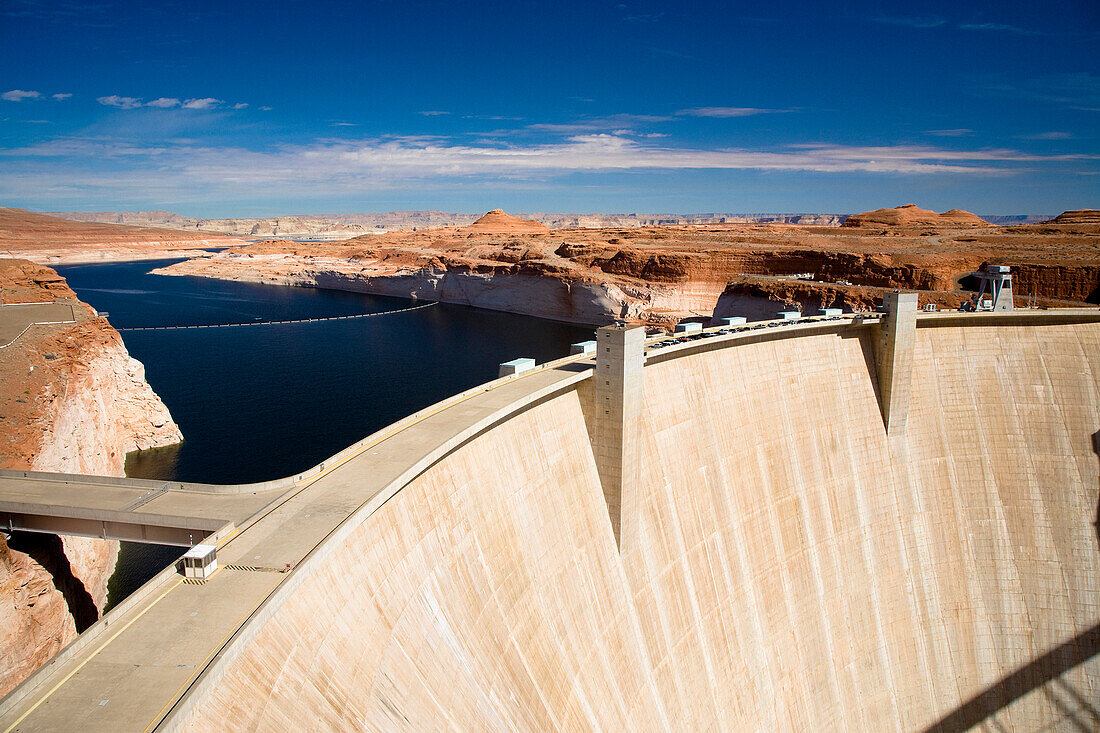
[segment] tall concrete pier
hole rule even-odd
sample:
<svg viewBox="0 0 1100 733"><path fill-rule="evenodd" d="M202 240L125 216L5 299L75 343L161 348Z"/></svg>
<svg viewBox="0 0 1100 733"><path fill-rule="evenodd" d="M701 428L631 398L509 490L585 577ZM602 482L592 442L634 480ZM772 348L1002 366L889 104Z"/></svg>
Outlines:
<svg viewBox="0 0 1100 733"><path fill-rule="evenodd" d="M638 469L639 423L644 399L644 350L645 328L611 326L598 329L595 383L595 424L593 451L617 545L622 551L624 534L629 535L631 501L635 498Z"/></svg>
<svg viewBox="0 0 1100 733"><path fill-rule="evenodd" d="M916 332L917 293L888 292L884 295L883 302L886 313L879 327L880 331L876 346L876 361L878 369L881 408L887 435L892 437L903 436L906 430L912 379L914 345Z"/></svg>

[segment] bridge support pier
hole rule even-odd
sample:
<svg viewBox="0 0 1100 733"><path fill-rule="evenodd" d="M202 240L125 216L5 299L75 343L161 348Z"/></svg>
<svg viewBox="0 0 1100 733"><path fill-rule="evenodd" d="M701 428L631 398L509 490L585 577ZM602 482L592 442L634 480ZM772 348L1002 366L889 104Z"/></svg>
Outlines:
<svg viewBox="0 0 1100 733"><path fill-rule="evenodd" d="M631 524L627 518L637 496L637 480L640 456L640 423L644 394L644 349L645 329L641 327L609 326L598 329L594 380L595 416L593 438L593 451L617 546L621 552Z"/></svg>
<svg viewBox="0 0 1100 733"><path fill-rule="evenodd" d="M875 345L875 354L878 373L880 406L887 435L892 438L905 436L911 389L918 297L916 293L889 292L884 295L883 304L886 312L880 324Z"/></svg>

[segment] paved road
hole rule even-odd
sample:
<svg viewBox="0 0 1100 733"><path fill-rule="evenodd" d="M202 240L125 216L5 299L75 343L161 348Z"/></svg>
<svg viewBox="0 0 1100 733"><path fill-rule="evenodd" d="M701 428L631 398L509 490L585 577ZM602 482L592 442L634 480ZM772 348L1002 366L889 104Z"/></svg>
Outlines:
<svg viewBox="0 0 1100 733"><path fill-rule="evenodd" d="M287 490L202 497L214 513L244 514L236 531L219 543L219 570L203 584L188 584L172 570L165 571L93 627L0 704L1 730L144 730L155 726L219 651L281 582L293 576L290 571L356 510L367 504L378 506L420 472L473 435L548 394L564 389L590 375L592 361L577 359L471 391L372 436L351 455ZM42 481L35 489L43 500L54 489L74 502L87 502L80 490L96 492L95 505L113 511L133 501L142 490L77 484L51 486ZM181 512L201 498L189 491L169 491L140 508L144 511ZM0 495L8 499L20 481L0 478Z"/></svg>

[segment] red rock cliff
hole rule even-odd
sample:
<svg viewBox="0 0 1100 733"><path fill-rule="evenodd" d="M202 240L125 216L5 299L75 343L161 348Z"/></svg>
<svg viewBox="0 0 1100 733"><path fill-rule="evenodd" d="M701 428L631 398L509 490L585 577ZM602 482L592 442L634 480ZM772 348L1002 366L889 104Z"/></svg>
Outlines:
<svg viewBox="0 0 1100 733"><path fill-rule="evenodd" d="M32 327L8 348L0 349L0 420L5 438L0 441L0 468L63 471L122 476L127 451L175 443L183 438L168 411L144 379L143 365L129 356L116 330L81 303L56 272L24 260L0 260L0 285L4 302L52 302L59 297L71 303L78 323ZM0 696L8 691L69 642L100 614L107 598L107 582L114 569L119 543L85 538L19 534L8 544L0 534Z"/></svg>

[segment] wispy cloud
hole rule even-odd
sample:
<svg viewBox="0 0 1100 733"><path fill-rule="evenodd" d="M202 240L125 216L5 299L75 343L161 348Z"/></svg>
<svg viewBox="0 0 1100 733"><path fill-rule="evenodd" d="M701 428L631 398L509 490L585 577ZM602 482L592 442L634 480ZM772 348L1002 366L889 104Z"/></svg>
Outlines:
<svg viewBox="0 0 1100 733"><path fill-rule="evenodd" d="M53 99L57 101L63 101L69 99L74 95L71 93L56 93L52 95Z"/></svg>
<svg viewBox="0 0 1100 733"><path fill-rule="evenodd" d="M108 96L98 97L97 100L100 104L121 109L134 109L142 106L142 99L116 95L110 95Z"/></svg>
<svg viewBox="0 0 1100 733"><path fill-rule="evenodd" d="M964 23L957 26L960 29L964 30L981 31L1002 32L1020 35L1040 35L1040 32L1034 29L1026 29L1011 25L998 23Z"/></svg>
<svg viewBox="0 0 1100 733"><path fill-rule="evenodd" d="M7 101L18 102L29 100L35 100L41 98L41 93L37 91L31 91L18 89L14 89L0 94L0 98Z"/></svg>
<svg viewBox="0 0 1100 733"><path fill-rule="evenodd" d="M968 128L955 128L951 129L927 130L925 134L942 137L963 137L972 135L974 131Z"/></svg>
<svg viewBox="0 0 1100 733"><path fill-rule="evenodd" d="M173 97L160 97L146 102L141 98L116 95L97 97L99 103L106 106L129 110L144 107L148 108L167 109L178 108L190 110L211 110L223 105L223 101L212 97L200 98L194 98L183 100ZM233 109L243 109L247 107L247 103L239 103L232 106Z"/></svg>
<svg viewBox="0 0 1100 733"><path fill-rule="evenodd" d="M204 110L213 108L222 104L222 100L210 97L205 98L194 98L186 100L181 106L185 109Z"/></svg>
<svg viewBox="0 0 1100 733"><path fill-rule="evenodd" d="M1017 136L1022 139L1041 141L1045 141L1068 140L1074 137L1071 133L1060 131L1050 131L1028 135Z"/></svg>
<svg viewBox="0 0 1100 733"><path fill-rule="evenodd" d="M624 18L626 21L640 23L655 23L659 22L665 17L666 13L662 12L657 12L655 13L637 13L625 15Z"/></svg>
<svg viewBox="0 0 1100 733"><path fill-rule="evenodd" d="M22 196L79 195L133 199L159 191L165 196L244 197L261 184L265 191L310 196L322 187L329 196L347 192L468 183L534 181L562 175L616 171L733 170L794 171L839 174L862 173L904 175L1006 175L1056 163L1096 161L1097 155L1036 155L1008 149L948 150L931 146L851 146L823 143L789 145L766 149L700 149L669 147L620 135L601 133L574 136L552 143L513 146L490 142L458 144L442 138L408 137L389 139L331 140L259 151L240 148L202 146L186 141L146 146L108 139L63 138L18 149L0 150L0 197Z"/></svg>
<svg viewBox="0 0 1100 733"><path fill-rule="evenodd" d="M744 117L756 115L782 112L786 110L745 107L732 107L712 106L684 109L677 111L675 115L712 118L729 118Z"/></svg>
<svg viewBox="0 0 1100 733"><path fill-rule="evenodd" d="M1089 72L1069 72L1019 79L1010 79L1003 77L988 77L976 79L977 85L982 91L1000 96L1005 95L1057 104L1081 111L1100 112L1100 75Z"/></svg>
<svg viewBox="0 0 1100 733"><path fill-rule="evenodd" d="M240 102L232 105L232 109L237 110L242 110L248 108L249 104L244 102Z"/></svg>
<svg viewBox="0 0 1100 733"><path fill-rule="evenodd" d="M619 131L639 125L668 122L674 120L673 116L665 115L621 113L596 117L584 117L568 123L535 123L524 126L524 130L535 132L568 135L573 135L585 133Z"/></svg>
<svg viewBox="0 0 1100 733"><path fill-rule="evenodd" d="M428 117L441 116L449 115L451 113L448 111L434 110L424 110L426 111L421 111L417 114Z"/></svg>
<svg viewBox="0 0 1100 733"><path fill-rule="evenodd" d="M907 27L917 29L931 29L941 27L947 24L946 20L942 18L934 16L921 17L913 16L879 16L872 19L873 21L880 24Z"/></svg>

